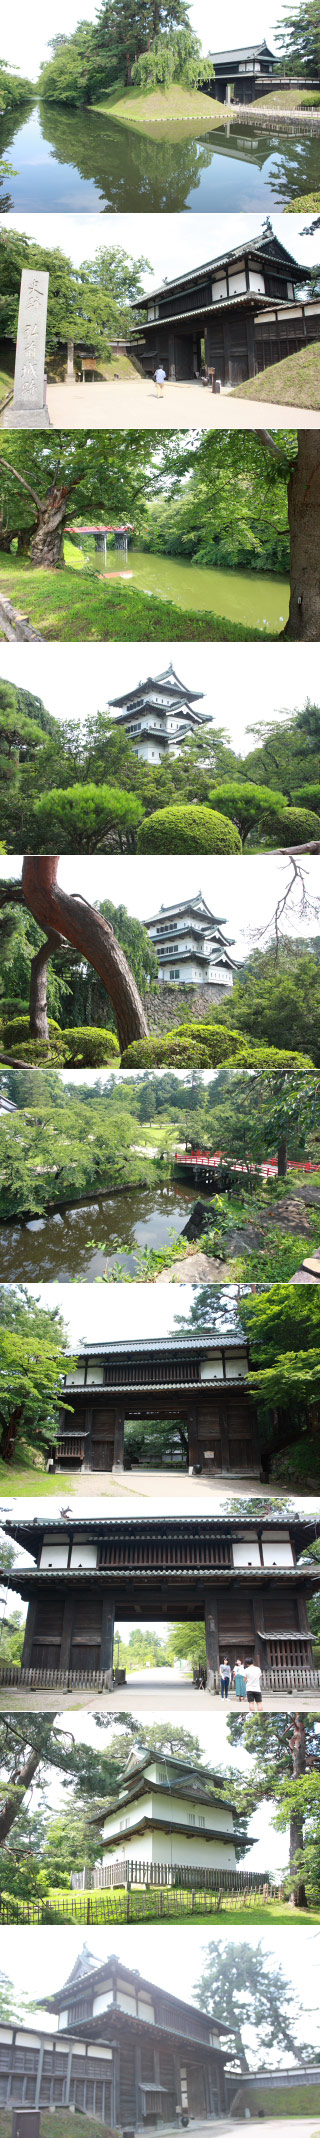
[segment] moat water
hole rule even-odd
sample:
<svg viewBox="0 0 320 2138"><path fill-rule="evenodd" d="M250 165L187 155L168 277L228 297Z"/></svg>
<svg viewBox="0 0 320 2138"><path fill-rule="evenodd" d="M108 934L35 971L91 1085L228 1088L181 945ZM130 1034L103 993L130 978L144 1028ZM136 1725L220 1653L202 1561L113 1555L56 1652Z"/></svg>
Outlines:
<svg viewBox="0 0 320 2138"><path fill-rule="evenodd" d="M0 205L22 212L52 212L161 210L203 212L281 209L296 196L314 191L319 185L319 136L307 127L299 138L299 122L290 133L277 124L265 131L253 121L237 126L229 122L197 138L183 133L173 140L171 129L140 134L102 113L40 102L24 106L22 111L3 114L0 123L0 155L13 164L13 175L3 180Z"/></svg>
<svg viewBox="0 0 320 2138"><path fill-rule="evenodd" d="M246 627L278 634L286 623L289 609L289 584L284 578L269 575L201 567L170 556L165 557L129 549L127 561L123 552L109 549L105 566L103 555L97 554L95 560L98 573L103 575L124 574L124 584L128 573L128 586L173 602L179 607L200 613L205 611ZM69 545L68 562L72 556Z"/></svg>
<svg viewBox="0 0 320 2138"><path fill-rule="evenodd" d="M113 1271L119 1252L125 1271L134 1276L136 1268L136 1251L143 1246L161 1250L180 1236L195 1198L195 1187L170 1185L144 1190L135 1190L129 1194L109 1195L25 1223L15 1222L0 1228L0 1276L7 1281L94 1281L108 1270Z"/></svg>

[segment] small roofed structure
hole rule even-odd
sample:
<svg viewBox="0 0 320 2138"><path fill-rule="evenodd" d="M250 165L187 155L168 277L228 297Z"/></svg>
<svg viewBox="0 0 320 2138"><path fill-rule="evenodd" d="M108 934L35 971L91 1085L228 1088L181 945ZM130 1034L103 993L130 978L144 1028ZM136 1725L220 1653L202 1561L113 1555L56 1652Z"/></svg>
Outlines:
<svg viewBox="0 0 320 2138"><path fill-rule="evenodd" d="M260 42L216 52L209 51L208 58L212 63L212 81L206 79L205 92L221 101L230 102L232 91L237 101L246 103L256 96L259 82L267 90L280 62L272 52L265 39Z"/></svg>
<svg viewBox="0 0 320 2138"><path fill-rule="evenodd" d="M122 1884L134 1859L134 1870L163 1866L169 1869L169 1884L176 1869L215 1869L232 1870L248 1845L245 1826L237 1820L235 1807L228 1795L220 1774L196 1761L155 1751L140 1756L132 1752L125 1768L117 1802L110 1798L95 1814L91 1823L101 1829L102 1852L100 1862L94 1867L93 1885Z"/></svg>

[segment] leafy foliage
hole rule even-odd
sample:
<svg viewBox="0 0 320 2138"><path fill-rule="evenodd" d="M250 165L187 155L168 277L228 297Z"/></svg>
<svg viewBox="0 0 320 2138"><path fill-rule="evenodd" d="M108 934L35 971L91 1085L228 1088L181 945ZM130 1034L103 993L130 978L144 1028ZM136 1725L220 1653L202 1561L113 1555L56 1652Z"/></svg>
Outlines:
<svg viewBox="0 0 320 2138"><path fill-rule="evenodd" d="M26 1444L34 1449L36 1457L49 1449L57 1431L61 1398L61 1377L65 1370L67 1339L62 1320L57 1309L42 1309L24 1289L2 1288L0 1294L0 1448L3 1459L9 1463L16 1458L18 1450L23 1454Z"/></svg>
<svg viewBox="0 0 320 2138"><path fill-rule="evenodd" d="M190 852L212 853L223 852L241 852L241 841L235 826L228 822L227 818L203 806L191 805L186 806L173 804L166 809L156 812L145 819L138 832L138 851L143 852L177 853Z"/></svg>

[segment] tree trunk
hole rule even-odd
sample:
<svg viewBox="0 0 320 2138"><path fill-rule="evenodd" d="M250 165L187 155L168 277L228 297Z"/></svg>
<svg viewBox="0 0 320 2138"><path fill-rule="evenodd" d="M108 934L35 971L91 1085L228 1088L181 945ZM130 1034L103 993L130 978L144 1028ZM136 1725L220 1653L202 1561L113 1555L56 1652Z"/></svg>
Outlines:
<svg viewBox="0 0 320 2138"><path fill-rule="evenodd" d="M37 1750L30 1753L25 1764L16 1778L16 1786L17 1794L15 1799L10 1791L10 1798L3 1804L0 1813L0 1846L10 1832L16 1818L21 1810L21 1794L25 1794L32 1782L39 1766L42 1754Z"/></svg>
<svg viewBox="0 0 320 2138"><path fill-rule="evenodd" d="M290 540L290 605L288 622L283 635L295 641L320 641L320 555L319 544L320 522L320 433L316 429L308 431L301 430L298 434L298 453L290 475L288 490L288 505Z"/></svg>
<svg viewBox="0 0 320 2138"><path fill-rule="evenodd" d="M297 1871L296 1860L297 1853L301 1857L303 1850L303 1839L304 1835L303 1814L293 1811L291 1816L290 1823L289 1855L290 1867L294 1875L294 1900L296 1906L307 1908L307 1898L303 1876ZM292 1771L294 1779L299 1779L306 1771L306 1726L304 1717L302 1713L297 1713L294 1719L294 1730L292 1748Z"/></svg>
<svg viewBox="0 0 320 2138"><path fill-rule="evenodd" d="M287 1139L285 1133L279 1139L277 1158L278 1170L278 1178L286 1178L288 1161L288 1152Z"/></svg>
<svg viewBox="0 0 320 2138"><path fill-rule="evenodd" d="M47 971L49 959L60 946L63 940L61 935L52 930L48 934L47 938L32 960L30 976L30 1037L48 1040L49 1034L47 1007Z"/></svg>
<svg viewBox="0 0 320 2138"><path fill-rule="evenodd" d="M3 1430L1 1442L1 1459L7 1464L13 1463L14 1458L17 1434L23 1417L23 1406L21 1405L12 1411L8 1423L3 1426Z"/></svg>
<svg viewBox="0 0 320 2138"><path fill-rule="evenodd" d="M30 547L30 528L28 529L20 529L17 540L17 551L18 555L23 555L28 554ZM12 534L10 539L12 540Z"/></svg>
<svg viewBox="0 0 320 2138"><path fill-rule="evenodd" d="M31 538L31 559L32 565L49 569L58 567L63 554L63 546L64 528L69 506L70 490L66 485L53 483L45 498L39 502L37 524Z"/></svg>
<svg viewBox="0 0 320 2138"><path fill-rule="evenodd" d="M26 855L23 863L22 884L27 906L47 935L58 929L88 961L98 973L112 1003L117 1025L120 1046L122 1050L135 1039L147 1036L148 1029L138 989L121 947L117 941L109 924L81 898L67 895L56 884L59 856L33 857Z"/></svg>

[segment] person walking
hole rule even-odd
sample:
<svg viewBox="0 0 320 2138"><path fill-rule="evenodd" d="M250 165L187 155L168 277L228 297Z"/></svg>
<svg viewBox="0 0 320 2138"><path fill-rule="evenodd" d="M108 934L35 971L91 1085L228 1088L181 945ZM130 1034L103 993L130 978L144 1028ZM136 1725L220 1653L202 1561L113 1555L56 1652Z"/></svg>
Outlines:
<svg viewBox="0 0 320 2138"><path fill-rule="evenodd" d="M261 1687L262 1673L257 1658L254 1658L252 1663L247 1666L245 1674L246 1680L246 1689L247 1701L249 1705L261 1705L262 1699Z"/></svg>
<svg viewBox="0 0 320 2138"><path fill-rule="evenodd" d="M246 1697L246 1680L243 1663L242 1663L241 1659L237 1659L235 1664L234 1675L234 1682L236 1697L240 1702Z"/></svg>
<svg viewBox="0 0 320 2138"><path fill-rule="evenodd" d="M231 1676L231 1668L228 1659L224 1658L220 1665L220 1673L221 1695L222 1699L228 1699Z"/></svg>
<svg viewBox="0 0 320 2138"><path fill-rule="evenodd" d="M166 372L160 362L154 374L157 392L157 397L163 399L164 389L164 385L166 381Z"/></svg>

